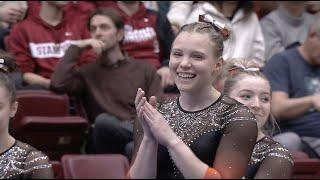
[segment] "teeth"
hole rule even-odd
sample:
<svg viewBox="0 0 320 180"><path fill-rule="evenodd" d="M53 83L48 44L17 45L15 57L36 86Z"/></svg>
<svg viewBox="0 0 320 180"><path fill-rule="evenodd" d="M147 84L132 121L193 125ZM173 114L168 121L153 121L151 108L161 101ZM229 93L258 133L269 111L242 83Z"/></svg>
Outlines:
<svg viewBox="0 0 320 180"><path fill-rule="evenodd" d="M178 73L178 76L184 78L193 78L196 76L194 74L184 73Z"/></svg>

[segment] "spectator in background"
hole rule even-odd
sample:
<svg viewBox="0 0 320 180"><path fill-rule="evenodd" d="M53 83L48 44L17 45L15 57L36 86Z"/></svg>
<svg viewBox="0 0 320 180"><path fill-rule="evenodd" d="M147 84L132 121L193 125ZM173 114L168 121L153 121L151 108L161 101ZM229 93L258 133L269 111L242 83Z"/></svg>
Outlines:
<svg viewBox="0 0 320 180"><path fill-rule="evenodd" d="M112 4L108 3L107 2L107 6L111 7L118 11L123 19L125 24L124 29L125 34L122 47L129 55L136 59L145 61L153 65L158 69L157 72L161 77L161 84L163 88L174 85L174 81L170 74L168 66L170 50L174 35L171 29L170 24L168 20L165 15L145 8L144 3L137 1L118 1ZM104 6L102 3L97 6Z"/></svg>
<svg viewBox="0 0 320 180"><path fill-rule="evenodd" d="M276 9L277 9L278 5L278 2L276 1L253 1L254 9L254 10L258 16L259 19L263 18L265 16L271 12L272 11Z"/></svg>
<svg viewBox="0 0 320 180"><path fill-rule="evenodd" d="M147 9L150 9L158 12L162 14L167 14L169 10L171 2L172 1L142 1Z"/></svg>
<svg viewBox="0 0 320 180"><path fill-rule="evenodd" d="M4 50L6 49L5 44L5 36L6 38L8 34L9 35L12 25L24 19L27 9L27 2L25 1L0 1L0 48Z"/></svg>
<svg viewBox="0 0 320 180"><path fill-rule="evenodd" d="M318 1L307 1L307 8L306 6L307 12L308 12L312 14L315 14L319 12L320 10L320 2Z"/></svg>
<svg viewBox="0 0 320 180"><path fill-rule="evenodd" d="M268 15L261 19L260 23L261 23L262 30L266 44L265 58L267 61L275 54L283 51L288 48L294 43L299 43L304 42L308 35L308 30L313 19L312 15L306 12L306 1L287 1L285 2L279 2L280 4L278 8L270 13Z"/></svg>
<svg viewBox="0 0 320 180"><path fill-rule="evenodd" d="M68 18L77 19L77 23L81 22L81 23L85 28L86 26L86 21L91 12L95 10L96 8L96 6L94 2L90 1L71 1L63 7L64 12ZM41 6L41 1L28 1L28 9L27 14L28 14L27 18L32 16L35 15L37 16L39 13Z"/></svg>
<svg viewBox="0 0 320 180"><path fill-rule="evenodd" d="M309 28L306 40L298 47L289 49L283 52L274 55L268 62L264 68L264 73L270 82L273 93L272 94L272 112L276 119L280 121L280 127L282 132L292 131L295 132L301 136L314 137L319 141L320 135L320 73L320 46L320 18L318 14ZM320 151L318 148L318 154Z"/></svg>
<svg viewBox="0 0 320 180"><path fill-rule="evenodd" d="M50 78L60 58L64 56L65 50L72 44L79 40L88 38L89 36L87 29L84 29L81 21L75 17L71 18L65 15L63 8L69 2L63 1L41 1L41 6L38 14L34 14L23 21L14 26L7 41L8 49L16 58L19 70L22 74L16 76L16 84L19 89L28 88L35 88L48 89L50 84ZM93 52L84 52L78 65L86 64L93 61L95 57Z"/></svg>
<svg viewBox="0 0 320 180"><path fill-rule="evenodd" d="M88 116L90 122L94 122L93 139L94 151L97 153L118 153L127 154L129 159L131 151L129 150L125 152L133 138L133 123L136 119L134 100L136 92L139 87L146 88L146 96L157 95L161 95L160 79L154 67L148 63L129 58L125 52L121 51L120 47L124 37L124 24L120 16L113 9L98 9L88 18L88 27L91 33L91 39L81 40L76 44L70 46L52 76L51 89L60 92L72 94L76 94L84 103ZM96 62L79 68L73 67L78 63L81 52L87 48L92 48L99 56Z"/></svg>
<svg viewBox="0 0 320 180"><path fill-rule="evenodd" d="M27 2L25 1L0 1L0 19L1 23L5 23L7 24L3 26L8 26L12 24L16 23L24 19L27 9Z"/></svg>
<svg viewBox="0 0 320 180"><path fill-rule="evenodd" d="M168 12L167 17L171 25L174 34L177 34L181 26L184 25L187 18L191 12L195 2L193 1L171 1L170 8Z"/></svg>
<svg viewBox="0 0 320 180"><path fill-rule="evenodd" d="M198 3L198 4L187 19L186 23L196 22L199 15L202 14L210 14L213 18L215 20L221 23L223 23L231 29L231 36L229 40L225 42L225 48L223 54L223 59L235 58L233 57L256 59L262 61L264 60L265 48L265 44L263 36L259 22L256 14L253 10L253 6L251 1L208 1L206 2Z"/></svg>
<svg viewBox="0 0 320 180"><path fill-rule="evenodd" d="M8 73L13 71L16 66L14 60L10 55L5 52L1 50L0 53L0 102L1 106L0 121L0 179L54 179L52 166L49 162L48 157L41 152L37 150L29 145L24 143L17 140L9 134L9 124L10 119L14 117L16 112L18 108L18 103L16 99L16 91L14 83L10 77L9 79Z"/></svg>

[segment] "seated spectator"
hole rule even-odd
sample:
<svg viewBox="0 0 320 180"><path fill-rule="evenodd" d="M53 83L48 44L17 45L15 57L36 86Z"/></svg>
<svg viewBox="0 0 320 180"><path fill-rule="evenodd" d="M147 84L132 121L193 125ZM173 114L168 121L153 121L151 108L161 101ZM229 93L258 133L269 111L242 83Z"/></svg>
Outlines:
<svg viewBox="0 0 320 180"><path fill-rule="evenodd" d="M320 112L319 114L320 106L320 58L320 51L316 51L320 48L320 18L318 14L310 26L306 40L298 47L289 49L283 52L274 55L268 62L264 68L264 73L270 82L272 90L272 112L276 119L280 121L280 127L282 132L292 131L302 136L314 137L319 139L320 135L319 127L320 129Z"/></svg>
<svg viewBox="0 0 320 180"><path fill-rule="evenodd" d="M77 22L79 22L83 21L82 25L86 26L85 22L90 14L90 13L96 9L96 6L94 2L90 1L71 1L63 7L63 9L66 14L67 17L68 15L68 18L77 19ZM28 1L28 10L27 14L28 14L27 18L31 17L34 15L40 14L39 13L41 6L41 2L39 1Z"/></svg>
<svg viewBox="0 0 320 180"><path fill-rule="evenodd" d="M88 27L90 30L92 38L78 41L78 43L69 47L66 53L58 65L52 76L51 87L55 91L77 95L82 98L90 121L94 122L93 137L93 144L96 153L124 153L127 144L131 142L133 137L132 133L133 129L133 123L136 119L134 100L137 89L140 87L146 88L146 96L157 95L161 95L160 78L157 74L155 68L148 63L141 61L134 60L125 53L121 51L119 43L123 41L124 35L124 24L120 16L113 9L98 9L88 18ZM92 48L99 56L96 62L79 68L73 67L78 63L80 54L85 48Z"/></svg>
<svg viewBox="0 0 320 180"><path fill-rule="evenodd" d="M307 12L308 12L312 14L315 14L319 12L320 10L320 2L318 1L307 1L307 8L306 6Z"/></svg>
<svg viewBox="0 0 320 180"><path fill-rule="evenodd" d="M10 119L14 117L18 107L18 103L16 100L16 92L14 83L7 74L15 69L15 64L12 57L8 56L9 55L2 51L0 53L0 102L1 106L0 123L0 179L54 179L53 173L52 166L49 162L48 157L41 152L30 146L24 143L17 140L9 134L9 123Z"/></svg>
<svg viewBox="0 0 320 180"><path fill-rule="evenodd" d="M275 125L276 123L271 117L270 111L271 107L271 89L268 81L260 70L261 67L259 63L254 63L254 60L244 59L233 59L232 62L232 66L229 66L227 70L230 74L225 82L224 93L247 106L254 115L257 121L258 129L258 134L253 152L249 163L249 167L245 177L247 179L262 179L286 179L291 178L293 171L293 160L288 150L281 144L272 139L272 129L267 124Z"/></svg>
<svg viewBox="0 0 320 180"><path fill-rule="evenodd" d="M191 12L195 2L193 1L171 1L170 7L168 12L167 17L171 25L174 34L177 34L180 28L184 25L187 18Z"/></svg>
<svg viewBox="0 0 320 180"><path fill-rule="evenodd" d="M16 77L17 87L20 88L40 88L48 89L50 84L50 78L60 58L65 54L65 50L72 44L79 40L88 38L89 34L87 30L81 27L77 21L77 18L70 19L64 14L63 7L68 3L65 1L41 1L41 5L39 13L37 15L33 15L14 26L7 41L8 49L16 58L18 66L18 70L22 72L22 75ZM93 52L85 52L81 58L78 65L86 64L93 61L95 57ZM23 82L20 85L19 82Z"/></svg>
<svg viewBox="0 0 320 180"><path fill-rule="evenodd" d="M24 19L27 9L27 2L25 1L1 1L0 4L0 21L3 23L7 23L8 25L16 23Z"/></svg>
<svg viewBox="0 0 320 180"><path fill-rule="evenodd" d="M202 14L210 14L214 20L221 23L226 24L231 31L231 36L228 41L224 42L225 49L223 53L223 58L226 59L237 57L255 59L262 61L264 60L265 48L264 40L260 25L256 14L253 10L253 6L251 1L207 1L209 2L196 3L198 4L191 13L187 19L186 23L196 22L198 20L198 16Z"/></svg>
<svg viewBox="0 0 320 180"><path fill-rule="evenodd" d="M169 10L171 2L172 1L142 1L146 8L149 9L156 11L163 14L167 14Z"/></svg>
<svg viewBox="0 0 320 180"><path fill-rule="evenodd" d="M313 16L306 12L306 1L289 1L285 2L279 2L280 4L278 8L267 15L263 18L262 18L260 22L265 41L266 48L265 59L268 60L276 53L284 51L287 47L296 42L302 43L306 39L308 34L308 30L312 22Z"/></svg>
<svg viewBox="0 0 320 180"><path fill-rule="evenodd" d="M161 84L163 88L174 85L174 81L170 74L168 66L171 45L174 37L170 24L165 14L161 14L151 10L145 8L144 4L139 1L118 1L112 4L108 3L107 2L107 6L111 7L118 11L122 18L125 24L124 31L125 34L122 47L129 55L138 60L142 60L148 62L153 65L158 69L157 72L161 77ZM101 3L100 6L104 6Z"/></svg>
<svg viewBox="0 0 320 180"><path fill-rule="evenodd" d="M259 19L263 18L265 16L277 8L279 3L276 1L253 1L254 10L256 13Z"/></svg>
<svg viewBox="0 0 320 180"><path fill-rule="evenodd" d="M27 9L27 2L25 1L0 1L0 48L4 50L6 49L5 44L5 36L6 38L8 34L9 35L12 25L24 19Z"/></svg>

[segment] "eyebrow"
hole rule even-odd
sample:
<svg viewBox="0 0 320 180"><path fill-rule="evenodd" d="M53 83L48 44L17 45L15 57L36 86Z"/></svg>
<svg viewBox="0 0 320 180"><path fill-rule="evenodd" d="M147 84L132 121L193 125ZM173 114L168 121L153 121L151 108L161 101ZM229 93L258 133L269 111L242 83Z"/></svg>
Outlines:
<svg viewBox="0 0 320 180"><path fill-rule="evenodd" d="M246 92L252 92L252 90L246 89L242 89L238 92L248 91Z"/></svg>
<svg viewBox="0 0 320 180"><path fill-rule="evenodd" d="M99 23L101 24L94 25L90 25L90 27L98 27L105 26L109 26L109 24L105 23Z"/></svg>
<svg viewBox="0 0 320 180"><path fill-rule="evenodd" d="M172 51L182 51L182 49L177 48L173 48Z"/></svg>
<svg viewBox="0 0 320 180"><path fill-rule="evenodd" d="M272 95L268 92L263 92L262 94L270 95L270 96Z"/></svg>
<svg viewBox="0 0 320 180"><path fill-rule="evenodd" d="M202 52L198 51L192 51L191 54L199 54L205 56L206 54Z"/></svg>
<svg viewBox="0 0 320 180"><path fill-rule="evenodd" d="M192 49L191 54L196 54L207 55L205 53L200 51L194 50L193 51ZM172 51L183 51L183 49L177 48L172 48Z"/></svg>
<svg viewBox="0 0 320 180"><path fill-rule="evenodd" d="M253 91L248 89L243 89L238 92L240 93L245 91L246 92L254 93L253 92ZM262 92L262 94L266 94L271 96L271 93L269 92Z"/></svg>

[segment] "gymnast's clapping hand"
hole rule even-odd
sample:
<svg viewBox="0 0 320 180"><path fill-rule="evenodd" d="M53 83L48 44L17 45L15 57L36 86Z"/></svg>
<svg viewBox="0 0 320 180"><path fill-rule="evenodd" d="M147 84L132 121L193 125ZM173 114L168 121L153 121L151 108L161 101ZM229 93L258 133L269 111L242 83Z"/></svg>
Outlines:
<svg viewBox="0 0 320 180"><path fill-rule="evenodd" d="M175 144L179 142L179 140L175 133L172 130L167 122L164 118L161 113L156 110L156 101L157 103L156 97L152 96L149 101L148 103L145 96L144 98L144 91L139 88L136 98L135 103L137 108L138 116L139 120L144 131L144 136L146 136L149 138L153 138L157 141L162 145L166 147L171 147Z"/></svg>

